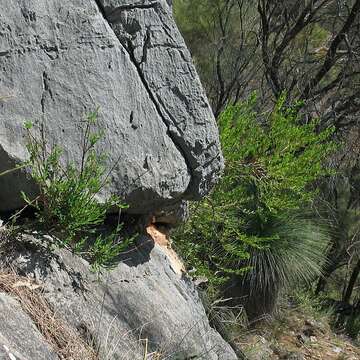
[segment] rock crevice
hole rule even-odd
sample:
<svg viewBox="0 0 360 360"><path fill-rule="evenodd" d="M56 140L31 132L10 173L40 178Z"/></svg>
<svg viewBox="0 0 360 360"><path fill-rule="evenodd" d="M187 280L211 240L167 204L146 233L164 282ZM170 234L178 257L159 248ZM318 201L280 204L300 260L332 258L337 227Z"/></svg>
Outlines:
<svg viewBox="0 0 360 360"><path fill-rule="evenodd" d="M214 162L218 161L216 172L222 170L222 156L220 150L214 153L208 160L201 164L197 155L200 153L194 149L199 143L194 146L193 139L188 139L189 132L186 128L186 122L181 122L170 112L166 103L163 99L163 94L157 94L158 87L154 84L151 86L146 75L146 66L148 58L148 51L153 48L173 49L177 51L184 63L192 63L188 54L187 58L182 51L188 51L183 43L176 43L172 34L175 30L163 19L169 20L169 9L164 9L164 3L160 1L147 1L123 4L119 4L118 0L113 1L103 0L95 0L106 21L108 21L119 41L128 53L150 98L153 102L160 116L168 130L168 134L172 141L182 154L190 172L191 178L188 188L184 193L183 198L192 197L195 188L200 193L200 197L205 195L209 189L201 189L203 179L203 169L208 167ZM178 87L175 79L171 79L171 75L166 78L166 81L175 80L173 86L168 89L186 108L186 111L192 116L197 114L192 114L192 110L187 96L180 89L181 83ZM161 13L161 23L164 27L165 36L162 43L152 44L153 30L154 25L150 21ZM127 19L128 12L152 9L155 14L133 15L130 24L136 23L137 25L135 32L132 25L129 30ZM200 146L201 151L210 151L212 147L220 149L218 139L213 139L204 150L201 145ZM136 33L143 33L142 43L139 45ZM142 48L141 56L137 56L139 46ZM135 19L145 19L141 24ZM195 116L191 121L198 122ZM210 179L210 175L206 180L207 183ZM195 134L191 133L190 138Z"/></svg>

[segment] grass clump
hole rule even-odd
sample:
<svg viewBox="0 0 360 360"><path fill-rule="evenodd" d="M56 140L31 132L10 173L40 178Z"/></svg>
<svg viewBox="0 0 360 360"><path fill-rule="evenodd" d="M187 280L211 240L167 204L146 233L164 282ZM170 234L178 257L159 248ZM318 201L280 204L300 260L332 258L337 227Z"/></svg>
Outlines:
<svg viewBox="0 0 360 360"><path fill-rule="evenodd" d="M20 276L13 272L6 272L0 269L0 291L9 295L17 299L23 310L32 320L36 327L60 358L66 360L81 360L85 359L92 360L97 360L98 358L95 350L88 344L84 340L75 330L55 314L51 307L41 293L41 286L28 278Z"/></svg>
<svg viewBox="0 0 360 360"><path fill-rule="evenodd" d="M72 163L63 159L64 152L59 145L50 145L47 141L43 127L36 129L32 122L25 122L27 134L27 147L30 157L27 164L30 168L32 177L38 185L39 195L31 200L26 193L22 194L28 206L35 208L36 212L37 224L45 231L56 236L61 241L61 245L68 246L76 252L86 254L90 259L94 269L110 266L115 257L129 245L132 239L119 240L122 227L120 223L111 233L99 234L98 227L104 223L107 213L116 209L120 212L125 206L117 196L111 196L101 202L98 201L98 196L106 183L110 173L105 164L107 159L106 155L98 153L97 148L98 143L104 136L103 132L94 131L99 111L96 110L88 115L82 123L81 144L81 160L77 163Z"/></svg>

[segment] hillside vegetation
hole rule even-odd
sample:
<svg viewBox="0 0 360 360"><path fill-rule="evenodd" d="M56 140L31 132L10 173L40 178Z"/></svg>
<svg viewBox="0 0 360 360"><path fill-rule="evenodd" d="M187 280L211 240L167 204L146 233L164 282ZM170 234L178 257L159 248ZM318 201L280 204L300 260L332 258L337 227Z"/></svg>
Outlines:
<svg viewBox="0 0 360 360"><path fill-rule="evenodd" d="M242 315L251 326L260 326L263 320L291 311L282 305L292 291L299 289L316 302L318 311L328 311L327 324L336 332L341 332L356 341L360 330L360 298L359 197L360 73L360 1L304 0L271 1L225 0L175 0L174 5L175 17L188 45L217 119L226 167L222 178L212 193L200 203L192 205L188 222L174 233L175 245L189 268L198 279L210 303L219 301L228 309L244 309ZM292 312L280 331L286 332L293 322L301 322L305 314ZM333 357L318 353L304 357L318 359L342 358L340 353ZM274 319L269 331L282 327Z"/></svg>

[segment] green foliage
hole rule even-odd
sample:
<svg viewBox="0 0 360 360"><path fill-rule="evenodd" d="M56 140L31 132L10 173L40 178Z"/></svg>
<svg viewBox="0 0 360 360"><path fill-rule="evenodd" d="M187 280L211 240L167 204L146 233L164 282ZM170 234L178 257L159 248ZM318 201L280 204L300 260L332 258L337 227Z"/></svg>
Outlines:
<svg viewBox="0 0 360 360"><path fill-rule="evenodd" d="M188 44L192 50L192 54L195 62L199 65L198 68L202 76L203 80L210 81L212 74L213 61L208 52L209 51L213 52L215 31L214 30L214 22L216 18L216 12L222 0L200 0L195 2L187 0L176 0L174 3L174 15L182 33L187 40Z"/></svg>
<svg viewBox="0 0 360 360"><path fill-rule="evenodd" d="M357 339L360 333L360 314L352 314L347 320L345 323L345 330L348 335L353 339Z"/></svg>
<svg viewBox="0 0 360 360"><path fill-rule="evenodd" d="M269 293L276 289L281 289L297 283L308 283L321 273L322 266L324 262L324 255L329 239L326 230L318 224L314 224L307 219L297 218L293 216L286 218L282 216L278 223L269 226L269 233L274 240L266 246L260 249L251 249L249 259L244 262L250 269L245 275L245 279L250 285L252 292L265 292Z"/></svg>
<svg viewBox="0 0 360 360"><path fill-rule="evenodd" d="M49 146L42 127L39 132L33 132L34 128L32 122L25 122L25 128L27 132L27 148L30 155L28 164L31 169L31 175L38 185L40 194L35 199L31 199L23 192L23 197L28 205L36 208L37 221L45 231L56 235L64 245L70 246L76 252L86 252L93 262L94 268L99 269L104 266L110 266L113 259L128 246L131 239L119 242L121 226L120 225L110 234L106 236L102 235L96 236L97 227L103 224L109 210L125 208L117 196L111 196L102 202L98 201L97 197L105 184L109 174L105 167L106 156L97 153L96 147L103 134L93 130L97 120L97 110L89 115L83 123L81 145L82 143L81 159L78 164L63 161L63 150L57 145Z"/></svg>
<svg viewBox="0 0 360 360"><path fill-rule="evenodd" d="M322 132L316 132L317 122L313 121L303 125L299 114L300 104L293 106L286 106L286 99L283 95L271 113L262 114L256 111L256 96L252 95L249 100L236 106L228 107L220 118L221 141L226 162L226 168L222 179L211 196L193 207L191 219L175 236L176 243L186 262L197 269L197 273L208 277L211 283L218 285L227 280L230 275L240 276L245 274L262 287L279 282L279 287L300 278L309 279L313 273L319 273L326 237L321 228L316 227L306 218L292 215L309 207L316 194L312 184L321 177L329 174L330 170L323 166L324 161L335 148L334 143L329 140L333 131L332 127Z"/></svg>
<svg viewBox="0 0 360 360"><path fill-rule="evenodd" d="M329 239L328 233L323 226L300 216L290 215L286 218L284 214L275 224L268 224L268 232L275 237L262 248L249 250L251 256L242 263L250 269L240 278L232 278L232 286L236 287L230 291L229 295L243 298L242 302L250 319L258 318L264 314L271 314L276 307L279 295L285 290L290 290L301 284L309 284L316 278L321 275L322 267L325 261L325 254Z"/></svg>
<svg viewBox="0 0 360 360"><path fill-rule="evenodd" d="M289 299L293 305L300 309L304 313L309 313L312 317L317 318L316 315L321 313L323 310L325 315L329 315L329 316L333 314L333 310L331 309L324 308L323 303L323 299L317 297L312 293L308 291L304 291L303 289L295 289L289 293Z"/></svg>
<svg viewBox="0 0 360 360"><path fill-rule="evenodd" d="M250 78L254 79L255 75L252 71L252 67L260 61L260 55L257 51L258 39L256 32L257 27L256 6L253 1L219 0L174 0L174 16L190 50L198 72L216 114L224 107L226 100L238 98L248 83Z"/></svg>

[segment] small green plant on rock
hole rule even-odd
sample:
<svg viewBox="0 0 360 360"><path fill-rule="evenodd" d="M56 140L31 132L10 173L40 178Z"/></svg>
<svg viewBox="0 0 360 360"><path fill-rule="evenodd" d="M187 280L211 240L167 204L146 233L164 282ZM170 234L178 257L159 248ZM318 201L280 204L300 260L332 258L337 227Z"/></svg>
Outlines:
<svg viewBox="0 0 360 360"><path fill-rule="evenodd" d="M97 144L104 134L93 129L97 121L98 111L94 111L88 115L82 125L81 148L81 158L78 164L67 162L63 159L63 149L57 145L48 145L44 130L41 126L38 131L34 131L35 126L30 122L24 123L27 131L27 148L30 158L27 164L31 170L31 175L38 185L39 195L34 199L30 199L24 192L22 195L28 205L36 209L37 222L45 232L56 235L63 245L68 246L76 252L82 252L88 255L92 262L95 269L111 265L112 260L130 244L131 239L119 241L121 223L111 234L103 235L98 235L98 227L104 223L108 211L116 208L120 210L125 207L117 196L111 196L100 203L97 198L106 183L109 173L106 169L106 155L97 153Z"/></svg>

